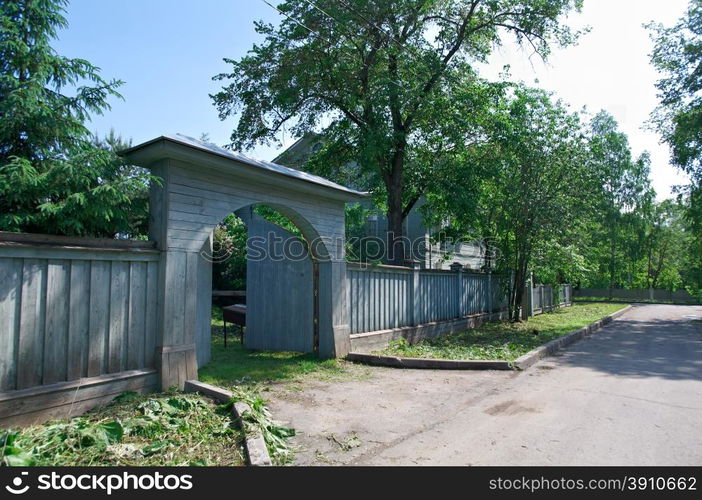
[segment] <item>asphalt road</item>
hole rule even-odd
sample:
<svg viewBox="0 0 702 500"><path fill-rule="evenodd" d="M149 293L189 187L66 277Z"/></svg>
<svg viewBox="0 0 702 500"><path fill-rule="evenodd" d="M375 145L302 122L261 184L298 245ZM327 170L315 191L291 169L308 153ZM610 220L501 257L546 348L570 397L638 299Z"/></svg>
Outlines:
<svg viewBox="0 0 702 500"><path fill-rule="evenodd" d="M702 465L702 306L639 305L592 336L574 344L556 356L544 359L524 372L467 372L354 367L351 379L306 382L301 385L275 389L269 397L275 418L293 425L300 433L295 439L298 464L441 465Z"/></svg>

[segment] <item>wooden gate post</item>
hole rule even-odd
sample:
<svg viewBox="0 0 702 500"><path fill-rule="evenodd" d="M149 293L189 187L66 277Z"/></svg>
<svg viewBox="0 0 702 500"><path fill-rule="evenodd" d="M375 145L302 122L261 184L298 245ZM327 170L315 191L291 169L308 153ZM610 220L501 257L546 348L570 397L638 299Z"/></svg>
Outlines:
<svg viewBox="0 0 702 500"><path fill-rule="evenodd" d="M174 386L182 390L186 379L197 379L196 343L195 337L196 323L198 259L202 258L198 253L180 251L171 249L162 253L160 280L159 317L160 328L158 333L156 358L161 377L161 389L165 390Z"/></svg>
<svg viewBox="0 0 702 500"><path fill-rule="evenodd" d="M199 251L171 247L168 243L169 229L168 211L169 203L167 194L171 184L170 174L167 161L163 160L151 165L152 172L162 178L161 185L152 184L150 195L150 239L157 242L158 248L162 251L159 268L158 291L158 306L155 361L160 374L160 384L162 391L172 387L183 388L185 380L197 378L196 340L198 300L206 300L198 296L198 277L202 272L201 257Z"/></svg>
<svg viewBox="0 0 702 500"><path fill-rule="evenodd" d="M337 358L346 356L350 351L350 328L348 318L346 264L345 260L336 260L327 259L319 261L318 307L319 353L320 358Z"/></svg>

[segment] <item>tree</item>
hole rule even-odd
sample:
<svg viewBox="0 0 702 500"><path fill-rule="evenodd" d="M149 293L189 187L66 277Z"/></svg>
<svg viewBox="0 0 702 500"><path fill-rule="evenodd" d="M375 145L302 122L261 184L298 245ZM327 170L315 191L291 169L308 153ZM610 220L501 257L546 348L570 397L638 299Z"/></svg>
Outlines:
<svg viewBox="0 0 702 500"><path fill-rule="evenodd" d="M693 218L698 237L702 238L702 96L700 92L702 88L702 0L691 0L686 13L674 26L667 28L657 22L648 24L654 44L654 50L650 55L651 63L662 75L656 85L658 91L659 105L652 115L652 123L671 148L671 158L673 163L691 176L692 183L688 187L687 199L689 203L688 216Z"/></svg>
<svg viewBox="0 0 702 500"><path fill-rule="evenodd" d="M257 22L255 30L266 38L240 60L225 59L233 69L214 78L228 83L212 97L222 120L238 114L238 123L231 137L231 147L247 149L258 143L272 141L283 127L289 126L296 136L323 126L329 139L325 148L337 168L352 160L358 164L360 174L374 171L388 217L388 248L391 262L403 265L406 253L402 225L405 217L436 177L426 175L438 157L445 158L472 136L470 101L460 101L455 95L476 77L471 65L486 58L505 33L512 33L521 44L546 57L551 43L572 44L578 35L560 23L560 16L581 6L582 0L401 0L391 2L376 0L285 0L277 8L285 18L278 27Z"/></svg>
<svg viewBox="0 0 702 500"><path fill-rule="evenodd" d="M685 231L681 206L673 200L666 200L653 206L650 214L644 248L645 259L645 268L642 273L642 279L639 284L650 289L663 288L673 291L682 286L682 276L681 272L684 266L686 252L689 245L688 236Z"/></svg>
<svg viewBox="0 0 702 500"><path fill-rule="evenodd" d="M475 213L465 214L464 225L475 227L500 250L496 268L500 272L514 271L513 284L509 291L510 320L519 321L528 271L540 252L545 252L572 223L580 207L583 188L588 182L585 164L585 142L579 115L571 113L560 101L553 101L551 95L544 91L516 85L496 110L489 140L477 156L484 166L479 204Z"/></svg>
<svg viewBox="0 0 702 500"><path fill-rule="evenodd" d="M592 208L591 236L589 258L600 270L601 274L608 276L607 287L611 291L614 287L621 286L625 280L631 281L635 273L633 264L641 258L645 231L643 214L649 209L655 195L649 182L650 160L648 153L644 153L637 160L633 160L627 136L619 130L616 120L607 112L601 111L590 121L588 167L593 176L590 193Z"/></svg>
<svg viewBox="0 0 702 500"><path fill-rule="evenodd" d="M247 229L242 219L233 213L225 218L223 222L216 227L213 232L213 249L215 258L213 260L213 290L246 290L246 253Z"/></svg>
<svg viewBox="0 0 702 500"><path fill-rule="evenodd" d="M151 178L144 172L123 164L109 144L93 137L84 124L92 113L99 114L110 108L107 99L111 96L120 97L116 90L122 82L115 80L107 81L100 77L98 68L83 59L71 59L58 55L50 46L59 28L67 27L63 14L66 0L4 0L0 5L0 230L42 232L75 235L114 236L119 233L135 235L140 230L133 227L136 212L143 211L146 203L144 193Z"/></svg>

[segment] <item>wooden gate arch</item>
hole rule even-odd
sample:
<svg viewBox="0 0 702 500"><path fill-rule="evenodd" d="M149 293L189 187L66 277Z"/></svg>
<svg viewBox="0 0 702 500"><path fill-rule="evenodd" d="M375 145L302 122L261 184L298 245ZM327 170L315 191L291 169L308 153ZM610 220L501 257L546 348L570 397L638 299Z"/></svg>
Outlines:
<svg viewBox="0 0 702 500"><path fill-rule="evenodd" d="M250 158L176 133L160 137L128 149L124 154L131 163L147 168L162 179L160 185L152 186L150 196L150 239L155 241L161 253L159 271L157 306L157 362L160 371L162 389L174 386L182 388L185 380L197 378L198 358L201 364L209 359L209 352L197 352L197 339L209 334L211 299L211 262L206 257L210 252L212 230L225 216L249 205L264 204L272 206L291 219L302 232L319 266L318 287L319 298L318 309L319 353L321 357L343 357L350 349L349 324L346 300L345 227L344 203L358 200L366 195L317 176L271 163Z"/></svg>

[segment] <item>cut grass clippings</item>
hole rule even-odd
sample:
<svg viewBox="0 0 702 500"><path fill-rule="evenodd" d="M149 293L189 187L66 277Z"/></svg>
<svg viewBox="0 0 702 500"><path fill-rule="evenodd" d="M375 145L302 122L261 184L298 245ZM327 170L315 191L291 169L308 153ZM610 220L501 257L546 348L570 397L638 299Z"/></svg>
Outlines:
<svg viewBox="0 0 702 500"><path fill-rule="evenodd" d="M478 328L428 339L412 344L403 339L394 342L387 348L372 354L403 357L460 360L498 360L513 361L534 349L550 341L586 326L625 307L623 304L590 303L577 304L533 317L526 321L518 323L503 322L487 323Z"/></svg>
<svg viewBox="0 0 702 500"><path fill-rule="evenodd" d="M247 403L250 409L246 411L240 416L247 435L254 435L260 432L266 445L270 457L274 465L285 465L291 463L294 455L294 450L289 444L289 440L297 433L294 429L284 426L273 420L272 416L258 390L250 388L234 388L232 400L225 407L230 410L233 404L240 401Z"/></svg>
<svg viewBox="0 0 702 500"><path fill-rule="evenodd" d="M111 403L82 416L66 420L57 420L19 430L12 430L0 432L0 464L18 466L172 466L203 465L231 466L244 465L243 434L234 425L227 409L197 395L177 392L147 395L125 392Z"/></svg>

